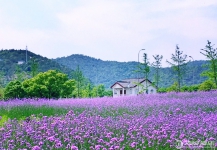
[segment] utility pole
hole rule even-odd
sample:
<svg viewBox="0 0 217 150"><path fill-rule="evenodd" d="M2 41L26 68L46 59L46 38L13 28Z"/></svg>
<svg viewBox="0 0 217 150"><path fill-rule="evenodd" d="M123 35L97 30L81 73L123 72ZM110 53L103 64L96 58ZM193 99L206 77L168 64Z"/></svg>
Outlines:
<svg viewBox="0 0 217 150"><path fill-rule="evenodd" d="M26 47L26 65L27 63L27 45Z"/></svg>

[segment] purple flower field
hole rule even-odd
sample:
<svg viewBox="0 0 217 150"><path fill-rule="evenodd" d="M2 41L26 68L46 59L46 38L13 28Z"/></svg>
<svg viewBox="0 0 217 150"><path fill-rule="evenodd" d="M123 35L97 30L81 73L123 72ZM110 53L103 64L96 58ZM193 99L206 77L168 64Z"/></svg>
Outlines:
<svg viewBox="0 0 217 150"><path fill-rule="evenodd" d="M15 119L10 120L0 127L0 149L34 149L32 150L48 149L87 150L117 150L121 149L125 150L130 149L201 149L205 148L209 149L217 147L217 91L210 92L184 93L173 93L150 95L143 95L132 97L110 98L78 99L71 99L49 100L41 99L37 100L16 100L4 102L0 102L0 109L4 108L8 110L23 106L28 107L32 106L37 107L46 106L56 108L63 108L69 110L68 113L60 116L44 116L40 118L33 112L31 117L27 120L19 121ZM80 108L83 111L75 111Z"/></svg>

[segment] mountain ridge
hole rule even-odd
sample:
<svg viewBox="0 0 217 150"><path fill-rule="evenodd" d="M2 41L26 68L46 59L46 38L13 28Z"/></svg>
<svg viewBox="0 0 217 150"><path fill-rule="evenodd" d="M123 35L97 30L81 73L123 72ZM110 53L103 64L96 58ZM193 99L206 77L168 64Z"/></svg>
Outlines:
<svg viewBox="0 0 217 150"><path fill-rule="evenodd" d="M137 74L135 72L139 63L134 61L127 62L109 61L105 61L81 54L73 54L71 55L66 57L62 57L55 59L54 60L61 64L74 70L79 65L80 69L83 71L84 75L96 84L97 84L96 78L98 78L100 83L104 83L106 87L108 87L118 80L122 80L128 78L137 78ZM208 68L205 68L201 67L209 61L203 60L196 60L192 62L190 62L187 66L189 72L194 68L194 73L191 74L188 72L188 74L183 80L183 84L187 85L198 84L206 80L206 77L201 77L200 75L203 71L207 69ZM174 81L170 80L175 77L171 67L162 67L161 70L161 78L162 82L160 83L160 87L167 87L171 85ZM151 68L150 78L153 82L154 77L153 68ZM88 70L92 70L91 74ZM85 62L89 62L86 65ZM194 81L190 81L193 80L194 75ZM110 72L107 70L111 70ZM103 68L108 68L106 69ZM106 72L104 73L101 72Z"/></svg>
<svg viewBox="0 0 217 150"><path fill-rule="evenodd" d="M28 52L28 60L31 60L31 58L37 59L39 64L39 71L42 72L52 69L56 69L61 71L71 76L72 71L76 69L77 66L79 66L85 77L91 80L96 85L100 84L104 84L106 88L110 88L111 85L117 81L129 78L137 78L138 74L134 72L137 68L138 64L136 61L122 62L107 60L106 61L92 57L81 54L73 54L69 56L65 56L54 59L49 59L40 55L35 54L29 51ZM4 72L9 80L9 76L12 76L15 72L16 67L19 60L25 60L25 50L16 50L12 49L10 50L0 50L0 72ZM208 62L205 60L200 60L191 62L187 65L188 69L188 73L183 80L183 85L187 85L198 84L207 79L199 74L208 68L201 67ZM162 67L160 71L161 73L161 78L160 87L166 87L170 86L175 81L171 80L175 77L171 67ZM152 82L154 79L154 72L152 67L150 72L149 78ZM23 71L27 71L24 64L19 66ZM194 68L194 73L192 72L192 68ZM30 62L28 62L28 66L30 66ZM140 74L139 77L143 77ZM193 74L194 76L194 82L193 79Z"/></svg>

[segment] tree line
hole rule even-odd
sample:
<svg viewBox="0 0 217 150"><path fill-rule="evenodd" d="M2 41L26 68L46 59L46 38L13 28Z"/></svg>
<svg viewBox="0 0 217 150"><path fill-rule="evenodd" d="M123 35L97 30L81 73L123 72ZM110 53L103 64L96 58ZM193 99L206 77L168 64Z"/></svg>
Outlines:
<svg viewBox="0 0 217 150"><path fill-rule="evenodd" d="M29 69L31 72L31 74L19 68L19 65L16 66L15 76L13 81L9 82L5 88L2 87L3 76L0 72L0 99L19 98L37 98L41 97L46 98L65 98L72 97L76 98L89 97L95 97L112 96L112 90L105 90L104 84L94 85L89 79L85 78L79 66L69 75L67 75L59 71L55 70L51 70L44 72L38 73L38 63L35 59L31 59L30 63L31 67ZM202 83L189 86L182 83L183 79L186 75L186 65L190 62L189 58L192 58L192 56L188 56L182 52L177 44L176 47L175 52L172 56L170 61L166 60L167 63L172 67L174 75L173 81L174 81L172 85L168 87L160 87L162 80L161 64L163 57L162 55L153 55L155 61L152 63L148 62L147 54L144 54L144 62L139 64L138 68L136 72L142 73L145 78L149 78L152 71L154 76L154 83L158 88L158 92L166 92L177 91L175 92L190 91L188 92L201 90L206 91L217 88L217 49L213 47L210 41L207 41L207 45L199 52L203 55L209 60L205 66L204 64L205 71L202 72L201 76L208 78Z"/></svg>
<svg viewBox="0 0 217 150"><path fill-rule="evenodd" d="M147 56L148 55L144 54L144 62L139 65L137 72L143 73L143 76L147 79L150 72L150 66L154 67L154 75L155 75L154 79L154 83L158 88L158 92L169 92L174 91L178 92L187 91L189 92L201 90L199 91L208 91L212 89L216 89L217 87L217 48L213 48L214 44L213 46L209 40L208 39L206 47L202 49L201 49L200 53L205 56L208 60L208 64L204 65L204 67L208 68L199 75L207 77L207 80L200 84L196 85L187 86L182 84L183 77L186 75L186 68L187 64L191 61L187 58L192 58L194 57L183 54L183 50L182 52L177 44L176 47L175 52L176 53L172 54L171 61L167 60L166 61L172 68L175 75L174 79L173 77L174 83L169 87L159 87L159 85L161 77L160 73L161 63L163 56L161 55L154 55L155 63L154 61L151 65L147 60ZM191 69L194 70L194 68Z"/></svg>
<svg viewBox="0 0 217 150"><path fill-rule="evenodd" d="M31 76L30 78L23 73L18 71L17 74L17 78L14 80L8 83L5 89L1 88L0 89L0 98L5 100L10 99L34 98L44 98L51 99L68 98L87 98L96 97L111 96L111 91L106 90L104 86L102 84L94 86L89 80L85 78L79 68L79 67L74 71L72 73L72 77L71 79L65 74L59 71L55 70L48 70L47 72L43 72L37 73L37 64L34 62L32 65Z"/></svg>

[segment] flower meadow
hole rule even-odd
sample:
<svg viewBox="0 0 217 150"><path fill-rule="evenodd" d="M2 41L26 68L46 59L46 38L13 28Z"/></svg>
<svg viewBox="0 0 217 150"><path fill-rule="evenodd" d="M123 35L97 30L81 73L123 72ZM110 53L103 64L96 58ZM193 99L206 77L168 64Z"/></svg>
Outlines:
<svg viewBox="0 0 217 150"><path fill-rule="evenodd" d="M53 149L74 150L116 150L151 149L155 150L162 149L213 149L217 148L217 91L210 92L176 93L172 93L149 95L142 95L129 97L111 98L75 99L64 99L54 100L38 99L36 100L32 99L1 101L0 104L0 149L7 149L11 150L16 149L47 150Z"/></svg>

